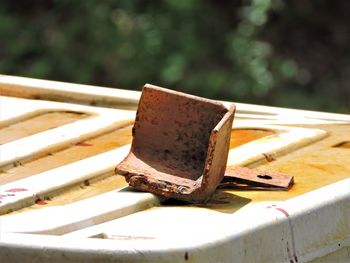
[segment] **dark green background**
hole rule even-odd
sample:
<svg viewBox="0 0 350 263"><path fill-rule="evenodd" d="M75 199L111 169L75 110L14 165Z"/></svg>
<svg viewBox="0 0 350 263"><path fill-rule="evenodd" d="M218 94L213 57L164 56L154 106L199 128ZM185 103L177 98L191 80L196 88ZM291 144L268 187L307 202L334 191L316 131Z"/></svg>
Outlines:
<svg viewBox="0 0 350 263"><path fill-rule="evenodd" d="M150 83L206 97L233 101L337 112L350 113L350 1L305 0L287 1L278 0L232 1L169 0L161 1L122 0L114 1L22 0L22 1L0 1L0 74L6 74L139 90L144 83Z"/></svg>

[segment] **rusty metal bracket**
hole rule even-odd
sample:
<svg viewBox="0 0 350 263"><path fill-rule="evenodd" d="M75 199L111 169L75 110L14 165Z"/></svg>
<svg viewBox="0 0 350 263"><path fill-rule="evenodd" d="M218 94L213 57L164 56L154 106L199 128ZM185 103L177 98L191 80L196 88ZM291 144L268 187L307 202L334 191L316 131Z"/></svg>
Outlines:
<svg viewBox="0 0 350 263"><path fill-rule="evenodd" d="M210 198L224 177L229 148L230 136L235 109L232 103L229 108L219 102L146 84L143 88L132 132L133 138L131 150L128 155L116 168L116 173L125 177L127 182L134 188L167 197L192 202L203 202Z"/></svg>
<svg viewBox="0 0 350 263"><path fill-rule="evenodd" d="M139 190L146 191L169 198L173 198L189 202L204 202L209 199L217 187L228 187L238 189L288 190L293 183L293 177L276 172L256 169L250 169L245 167L229 168L225 172L230 140L230 136L235 109L233 104L228 108L219 102L146 84L143 88L137 111L132 133L133 139L131 149L128 155L116 168L116 173L124 176L129 185Z"/></svg>
<svg viewBox="0 0 350 263"><path fill-rule="evenodd" d="M230 188L246 190L288 190L294 183L294 177L289 175L265 169L252 169L245 167L229 167L226 171L224 177L219 186L221 188Z"/></svg>

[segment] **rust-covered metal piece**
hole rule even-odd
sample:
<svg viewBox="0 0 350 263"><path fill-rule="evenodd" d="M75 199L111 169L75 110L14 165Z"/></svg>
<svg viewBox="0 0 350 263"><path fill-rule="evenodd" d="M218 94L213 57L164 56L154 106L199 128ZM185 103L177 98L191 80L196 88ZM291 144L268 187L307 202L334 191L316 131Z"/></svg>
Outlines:
<svg viewBox="0 0 350 263"><path fill-rule="evenodd" d="M154 193L166 197L192 202L200 202L208 200L224 177L229 148L230 136L235 109L233 104L228 108L219 102L146 84L143 88L132 133L133 137L132 146L128 155L116 168L116 173L124 176L129 185L137 189Z"/></svg>
<svg viewBox="0 0 350 263"><path fill-rule="evenodd" d="M252 169L245 167L229 167L226 171L223 179L219 186L222 188L232 188L246 190L287 190L294 184L294 180L293 176L265 169Z"/></svg>

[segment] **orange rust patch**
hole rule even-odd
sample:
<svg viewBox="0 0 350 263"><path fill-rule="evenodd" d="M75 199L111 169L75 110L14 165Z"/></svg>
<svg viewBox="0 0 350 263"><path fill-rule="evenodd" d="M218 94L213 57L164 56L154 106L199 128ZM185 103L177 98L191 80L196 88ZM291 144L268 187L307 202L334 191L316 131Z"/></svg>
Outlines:
<svg viewBox="0 0 350 263"><path fill-rule="evenodd" d="M0 174L0 185L18 180L45 171L52 169L86 158L108 151L127 144L131 142L131 126L122 128L96 137L77 144L70 147L50 154L41 158L24 163L17 166L5 169ZM83 146L89 146L87 147L81 147Z"/></svg>
<svg viewBox="0 0 350 263"><path fill-rule="evenodd" d="M233 129L231 132L230 144L230 148L234 148L246 143L265 137L271 135L275 134L275 132L270 130L258 129Z"/></svg>
<svg viewBox="0 0 350 263"><path fill-rule="evenodd" d="M10 125L0 129L0 144L4 144L16 140L41 132L61 126L66 124L71 123L80 119L85 118L90 115L84 113L78 112L74 112L58 111L56 112L51 112L43 113L39 115L32 117L26 119Z"/></svg>

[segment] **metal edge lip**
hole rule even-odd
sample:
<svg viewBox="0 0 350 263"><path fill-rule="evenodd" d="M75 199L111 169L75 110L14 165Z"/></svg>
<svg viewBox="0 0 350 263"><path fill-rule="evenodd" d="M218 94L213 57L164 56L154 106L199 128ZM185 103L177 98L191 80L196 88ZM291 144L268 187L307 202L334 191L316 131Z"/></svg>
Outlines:
<svg viewBox="0 0 350 263"><path fill-rule="evenodd" d="M129 105L136 109L141 93L140 91L135 91L96 86L70 83L55 81L5 75L0 75L0 91L7 86L16 87L25 90L33 96L35 96L47 90L59 95L79 96L84 103L91 103L94 101L104 101L107 107L112 107L118 106L118 103L125 106ZM337 121L350 122L350 116L346 114L333 113L304 110L258 105L234 102L237 108L235 113L240 113L241 110L245 113L250 112L254 113L259 112L265 116L277 117L275 115L284 116L304 116L305 118L332 121ZM229 104L232 102L221 101L225 105Z"/></svg>
<svg viewBox="0 0 350 263"><path fill-rule="evenodd" d="M4 258L6 252L25 251L25 254L35 254L43 259L49 254L51 259L59 260L63 256L56 252L64 253L68 257L72 256L89 261L91 254L97 257L108 256L112 259L128 258L140 262L146 259L150 261L157 259L163 261L172 260L183 258L185 250L197 263L207 258L206 262L215 259L225 258L240 261L253 259L240 249L244 243L250 242L254 243L258 240L264 240L260 247L256 247L253 254L258 259L266 258L266 253L271 255L271 248L277 253L272 253L272 260L282 260L289 261L286 246L288 240L291 247L292 235L294 236L294 252L300 262L305 262L323 256L342 247L350 245L349 233L344 232L343 236L339 238L335 235L329 236L330 228L334 228L335 224L329 225L328 221L319 214L329 214L334 221L340 220L350 212L343 208L350 202L350 178L341 181L277 204L272 203L258 209L249 210L251 220L235 220L235 228L229 228L221 237L213 238L209 244L206 239L198 239L189 246L187 242L181 243L164 242L153 242L153 240L138 240L131 243L127 240L109 240L72 238L68 239L64 237L11 233L5 233L1 235L0 246L8 248L0 251L0 258ZM319 229L314 233L307 230L311 223ZM329 241L320 248L319 238L325 238ZM277 210L282 209L287 212L287 216ZM246 218L247 214L241 213L240 218ZM309 247L304 251L302 247ZM235 215L230 215L232 220ZM316 203L314 197L318 198ZM274 234L278 234L278 239ZM253 260L248 262L257 262Z"/></svg>

